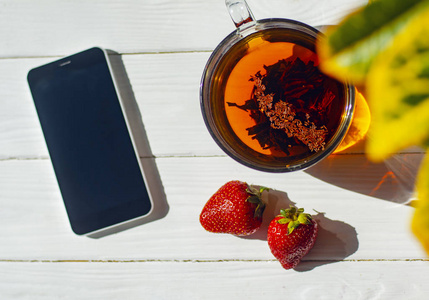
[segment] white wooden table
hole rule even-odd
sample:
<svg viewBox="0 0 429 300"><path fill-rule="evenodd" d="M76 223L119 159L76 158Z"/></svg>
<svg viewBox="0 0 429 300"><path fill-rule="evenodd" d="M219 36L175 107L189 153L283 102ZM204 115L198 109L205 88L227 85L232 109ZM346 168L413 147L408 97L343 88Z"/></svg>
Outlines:
<svg viewBox="0 0 429 300"><path fill-rule="evenodd" d="M255 171L240 165L224 154L211 138L204 124L199 107L199 82L205 63L214 47L234 28L222 0L114 0L98 1L76 0L0 0L0 299L311 299L429 299L429 264L427 257L410 231L409 224L414 209L406 203L412 199L415 174L424 153L417 149L409 149L378 165L367 161L362 142L344 153L332 156L313 168L289 174L271 174ZM76 236L71 231L26 81L28 69L97 45L120 53L142 119L153 158L143 158L157 167L152 177L158 179L159 199L167 202L169 209L164 218L119 233L98 239ZM249 238L210 234L200 226L198 218L204 203L224 182L237 179L274 188L268 195L271 204L264 214L267 223L280 207L292 202L309 210L324 212L316 217L322 227L317 243L296 270L284 270L271 254L263 230ZM345 14L367 2L362 0L248 0L256 18L278 17L293 18L313 25L336 24Z"/></svg>

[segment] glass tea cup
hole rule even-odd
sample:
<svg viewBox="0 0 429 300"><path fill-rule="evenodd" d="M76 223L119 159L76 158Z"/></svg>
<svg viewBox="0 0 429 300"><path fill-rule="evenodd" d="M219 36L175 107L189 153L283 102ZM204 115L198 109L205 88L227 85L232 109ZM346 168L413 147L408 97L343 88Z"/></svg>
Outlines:
<svg viewBox="0 0 429 300"><path fill-rule="evenodd" d="M226 0L228 11L237 29L226 37L214 50L205 67L200 86L200 102L203 117L208 130L215 141L224 152L240 163L254 169L269 172L287 172L305 169L315 164L333 152L344 138L351 123L355 101L354 87L337 81L321 73L317 67L319 63L315 48L316 40L322 35L318 30L306 24L294 20L284 19L265 19L256 21L245 0Z"/></svg>

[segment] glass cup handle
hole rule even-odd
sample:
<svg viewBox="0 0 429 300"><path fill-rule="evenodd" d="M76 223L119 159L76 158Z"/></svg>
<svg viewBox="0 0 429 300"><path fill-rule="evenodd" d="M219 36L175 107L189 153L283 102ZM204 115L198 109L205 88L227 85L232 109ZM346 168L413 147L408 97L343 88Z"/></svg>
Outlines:
<svg viewBox="0 0 429 300"><path fill-rule="evenodd" d="M227 7L229 13L234 23L237 28L242 29L242 25L246 24L247 26L252 25L256 22L254 17L250 9L245 0L225 0L225 3Z"/></svg>

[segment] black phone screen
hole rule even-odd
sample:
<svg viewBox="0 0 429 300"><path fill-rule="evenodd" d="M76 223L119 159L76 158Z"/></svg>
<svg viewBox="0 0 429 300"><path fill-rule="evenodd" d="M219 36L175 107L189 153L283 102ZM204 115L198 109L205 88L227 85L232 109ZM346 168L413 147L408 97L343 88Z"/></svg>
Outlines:
<svg viewBox="0 0 429 300"><path fill-rule="evenodd" d="M99 48L93 48L31 70L28 75L29 84L51 159L73 231L77 234L84 234L145 215L151 210L151 203L136 153L117 94L107 62L105 52Z"/></svg>

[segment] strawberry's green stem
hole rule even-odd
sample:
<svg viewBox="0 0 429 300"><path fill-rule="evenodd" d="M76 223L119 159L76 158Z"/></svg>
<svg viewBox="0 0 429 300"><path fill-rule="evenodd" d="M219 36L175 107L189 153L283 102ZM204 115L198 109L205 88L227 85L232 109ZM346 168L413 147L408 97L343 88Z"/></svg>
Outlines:
<svg viewBox="0 0 429 300"><path fill-rule="evenodd" d="M255 218L261 218L266 205L262 200L262 193L269 190L269 188L263 187L259 187L259 189L256 187L252 185L248 185L246 191L250 196L245 200L248 202L255 204L257 204L254 215Z"/></svg>
<svg viewBox="0 0 429 300"><path fill-rule="evenodd" d="M297 208L291 205L289 209L282 209L280 210L280 214L279 216L283 217L276 221L280 224L288 224L288 234L290 234L297 228L302 224L311 224L311 220L312 218L310 214L304 213L304 209L302 208L297 209Z"/></svg>

